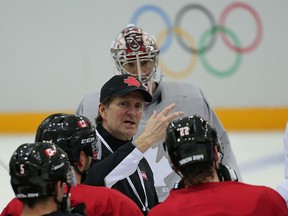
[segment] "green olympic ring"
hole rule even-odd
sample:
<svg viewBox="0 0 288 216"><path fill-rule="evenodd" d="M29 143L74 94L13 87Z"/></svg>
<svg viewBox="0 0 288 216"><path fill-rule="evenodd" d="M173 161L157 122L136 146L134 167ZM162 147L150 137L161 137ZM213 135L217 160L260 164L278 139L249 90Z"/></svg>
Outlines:
<svg viewBox="0 0 288 216"><path fill-rule="evenodd" d="M228 5L222 13L219 24L217 26L211 13L206 7L198 4L187 4L180 10L176 16L176 20L174 24L170 20L168 15L161 7L149 4L143 6L137 9L133 14L130 23L137 24L140 16L147 11L152 11L159 15L163 20L166 25L166 31L161 31L159 37L164 41L161 46L161 53L164 53L168 48L172 41L172 34L173 32L182 47L192 53L197 54L203 63L203 67L208 70L209 73L220 77L231 76L239 66L242 60L241 55L242 54L249 52L256 48L259 44L261 40L263 32L263 28L260 17L256 10L246 3L241 3L237 2ZM229 30L224 26L228 13L229 13L236 8L238 8L246 10L252 14L255 19L258 32L254 41L250 46L246 47L236 46L239 42L234 33ZM202 34L204 38L200 38L202 44L197 50L195 46L191 46L191 36L187 36L183 29L179 26L183 16L189 9L198 9L208 16L208 18L211 22L213 30L211 30ZM226 45L237 54L235 61L231 67L227 70L222 71L214 69L207 61L204 54L214 43L214 38L216 32L222 32L221 37ZM159 59L159 65L166 69L166 74L174 78L181 78L188 76L189 72L191 73L195 66L195 62L190 64L183 70L177 71L173 71L164 64L162 59ZM232 38L232 45L226 37L226 35L231 38ZM194 62L195 60L195 56L191 58ZM163 38L163 34L165 34L165 38ZM210 40L209 43L208 36ZM202 54L202 50L204 50Z"/></svg>
<svg viewBox="0 0 288 216"><path fill-rule="evenodd" d="M236 58L233 65L228 69L223 71L217 70L215 69L211 66L210 65L206 59L205 52L204 52L200 54L200 59L203 65L206 69L209 72L213 75L220 77L223 77L228 76L232 74L236 71L240 64L242 60L242 56L240 52L237 52L236 54ZM228 35L232 40L236 46L237 47L241 47L241 44L239 40L235 34L230 30L223 26L217 26L209 29L201 35L200 42L199 41L200 49L205 46L206 42L209 36L213 36L216 32L222 32Z"/></svg>

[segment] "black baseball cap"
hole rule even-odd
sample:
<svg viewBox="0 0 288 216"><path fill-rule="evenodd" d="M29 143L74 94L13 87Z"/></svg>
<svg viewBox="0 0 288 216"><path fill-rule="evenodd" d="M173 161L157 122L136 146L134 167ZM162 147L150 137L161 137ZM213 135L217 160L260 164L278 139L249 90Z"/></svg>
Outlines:
<svg viewBox="0 0 288 216"><path fill-rule="evenodd" d="M110 79L102 86L100 94L100 102L102 102L106 97L111 96L115 96L120 97L133 91L140 91L143 96L146 102L150 102L152 101L152 97L151 95L137 78L131 75L126 74L122 74L120 75L116 75L114 76Z"/></svg>

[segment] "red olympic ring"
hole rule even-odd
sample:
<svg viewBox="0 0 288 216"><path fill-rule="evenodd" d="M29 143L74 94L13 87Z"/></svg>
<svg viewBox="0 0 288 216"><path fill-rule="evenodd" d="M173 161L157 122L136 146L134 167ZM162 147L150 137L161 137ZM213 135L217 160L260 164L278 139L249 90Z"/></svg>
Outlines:
<svg viewBox="0 0 288 216"><path fill-rule="evenodd" d="M254 18L255 18L258 32L255 39L249 46L245 47L237 47L232 44L231 43L227 37L222 31L221 36L221 37L226 45L231 49L234 51L241 53L246 53L251 51L257 47L260 42L262 38L263 32L263 27L261 22L260 17L256 11L250 6L246 4L241 2L237 2L230 5L224 9L219 21L220 25L225 27L225 22L228 15L228 13L237 8L241 8L245 9L251 13Z"/></svg>
<svg viewBox="0 0 288 216"><path fill-rule="evenodd" d="M203 6L196 4L189 4L180 9L176 15L176 19L173 24L170 20L168 15L160 7L153 5L148 4L141 7L134 12L130 21L132 23L137 24L140 15L142 15L146 11L150 10L158 14L164 21L166 25L166 29L160 32L161 37L164 42L161 46L161 53L165 52L168 48L172 41L172 34L177 38L180 45L183 49L193 54L203 55L206 50L203 52L198 52L195 46L191 46L191 41L187 38L194 38L187 33L184 28L180 26L180 21L182 17L186 14L187 10L197 9L205 13L211 21L212 25L211 29L227 29L224 31L220 31L220 35L222 39L224 44L231 50L239 54L244 54L250 52L256 48L260 44L263 34L263 28L259 14L250 6L245 3L237 2L229 5L225 7L220 16L218 24L212 21L214 20L210 11ZM232 33L228 35L226 33L232 31L224 25L227 17L230 12L236 8L246 10L252 15L255 20L257 26L256 31L256 37L249 46L245 47L238 45L241 43L231 44L235 41ZM173 72L173 71L163 65L163 60L162 62L160 58L159 64L166 69L168 76L176 78L182 78L186 76L193 71L194 67L194 63L189 64L189 66L182 71ZM214 69L210 67L206 67L207 70L212 73ZM237 71L237 67L233 67L234 72ZM214 42L209 45L209 48L213 46ZM207 44L202 45L206 48ZM181 36L182 37L187 40L182 40ZM190 59L193 61L196 59L192 58ZM231 73L225 73L226 76ZM188 44L184 43L188 40ZM163 32L167 33L165 36Z"/></svg>

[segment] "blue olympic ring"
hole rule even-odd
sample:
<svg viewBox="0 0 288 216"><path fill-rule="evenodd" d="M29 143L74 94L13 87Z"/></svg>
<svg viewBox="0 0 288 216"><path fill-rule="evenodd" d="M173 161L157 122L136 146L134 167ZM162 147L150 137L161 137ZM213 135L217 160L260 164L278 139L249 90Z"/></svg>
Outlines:
<svg viewBox="0 0 288 216"><path fill-rule="evenodd" d="M167 36L161 48L161 52L163 52L164 53L169 47L172 41L172 30L173 26L167 14L160 8L154 5L144 5L135 11L131 18L131 19L130 23L137 24L140 15L141 15L146 11L153 11L159 14L163 19L166 25L168 32Z"/></svg>
<svg viewBox="0 0 288 216"><path fill-rule="evenodd" d="M130 22L136 25L139 19L140 15L147 11L151 11L156 13L164 20L166 27L166 37L164 41L160 46L161 54L168 50L169 47L172 42L173 34L183 49L193 54L200 55L205 68L214 75L225 76L229 75L235 72L239 66L239 62L242 60L239 57L239 53L242 54L246 51L250 51L258 45L262 35L262 25L259 16L253 8L248 5L244 3L232 3L225 9L221 18L220 23L222 26L218 26L212 15L210 11L203 6L198 4L189 4L182 8L178 13L176 17L175 24L171 22L167 13L157 6L149 4L150 5L145 5L137 9L132 15ZM255 42L247 48L238 47L233 45L229 42L224 34L228 34L228 36L232 37L233 42L239 44L236 35L224 26L225 18L230 10L234 9L237 7L242 8L252 13L253 16L256 20L257 28L259 32L256 37ZM186 33L181 30L180 22L184 13L192 9L197 9L201 11L208 16L212 31L208 31L211 36L210 41L206 44L202 44L201 48L197 49L192 47L189 47L182 38L184 36L185 38ZM225 71L214 70L211 66L208 67L208 63L204 64L205 60L204 53L214 45L216 38L216 32L221 31L221 35L226 45L237 53L238 58L235 64L237 67L232 66L232 69ZM186 74L186 70L179 73L170 72L170 76L172 74L179 78ZM202 38L201 41L208 42ZM165 71L169 70L167 67Z"/></svg>

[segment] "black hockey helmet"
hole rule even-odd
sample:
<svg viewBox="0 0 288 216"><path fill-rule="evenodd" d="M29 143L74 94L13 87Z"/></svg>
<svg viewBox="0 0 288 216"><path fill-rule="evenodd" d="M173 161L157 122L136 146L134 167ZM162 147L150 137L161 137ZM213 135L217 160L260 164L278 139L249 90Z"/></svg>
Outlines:
<svg viewBox="0 0 288 216"><path fill-rule="evenodd" d="M11 184L15 194L17 198L36 198L49 196L53 196L55 193L55 185L56 181L66 182L69 185L71 185L69 172L71 172L70 165L67 154L60 148L54 144L50 143L45 143L37 142L35 143L26 143L19 146L13 154L10 160L9 166L11 179Z"/></svg>
<svg viewBox="0 0 288 216"><path fill-rule="evenodd" d="M97 159L98 150L97 141L97 137L95 132L95 128L91 124L88 118L80 115L70 114L57 113L49 116L40 124L37 130L35 141L39 141L52 142L56 144L62 148L68 155L71 165L73 165L79 161L80 153L82 151L84 151L86 155Z"/></svg>
<svg viewBox="0 0 288 216"><path fill-rule="evenodd" d="M168 157L170 161L172 168L177 170L186 165L198 162L205 161L209 161L216 160L215 155L215 147L216 145L219 152L222 153L221 151L220 144L218 140L216 130L205 120L201 117L197 115L193 115L176 120L171 122L168 127L166 133L166 138L164 143L163 143L165 151L169 152L168 153Z"/></svg>

